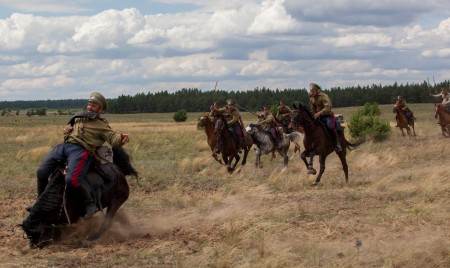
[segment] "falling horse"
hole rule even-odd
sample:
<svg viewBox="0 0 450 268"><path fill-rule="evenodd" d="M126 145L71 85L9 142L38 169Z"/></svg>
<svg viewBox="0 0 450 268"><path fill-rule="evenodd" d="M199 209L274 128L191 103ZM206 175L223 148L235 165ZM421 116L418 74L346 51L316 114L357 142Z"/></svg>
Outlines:
<svg viewBox="0 0 450 268"><path fill-rule="evenodd" d="M325 126L320 120L315 120L311 110L300 103L298 109L295 104L293 105L294 109L291 118L291 124L294 129L300 126L304 129L304 144L305 150L301 154L301 158L305 164L308 170L308 174L316 174L316 171L313 167L313 159L315 155L319 155L320 170L313 185L315 185L319 183L325 169L325 161L327 156L335 150L336 145ZM345 176L345 181L348 182L348 167L346 159L346 149L352 149L357 147L361 142L354 144L347 141L342 130L338 130L338 135L339 141L342 147L342 151L336 152L341 162ZM306 159L306 158L308 155L310 158L309 164Z"/></svg>
<svg viewBox="0 0 450 268"><path fill-rule="evenodd" d="M439 121L439 125L441 126L442 135L445 137L450 137L450 113L447 111L445 109L441 104L435 104L435 107L436 113L435 117L437 117Z"/></svg>
<svg viewBox="0 0 450 268"><path fill-rule="evenodd" d="M232 130L230 130L225 118L222 114L215 115L215 129L214 131L220 141L220 150L224 163L228 165L227 170L231 173L234 171L240 159L237 141L234 134ZM243 155L242 165L245 165L249 150L253 144L253 140L251 136L243 132L244 135L243 140L244 157ZM234 165L232 165L233 160L235 160Z"/></svg>
<svg viewBox="0 0 450 268"><path fill-rule="evenodd" d="M284 166L287 167L289 159L287 155L291 141L295 144L296 148L300 148L300 147L303 142L304 134L297 132L292 132L288 134L283 133L280 141L276 145L273 141L269 132L265 130L259 125L254 124L250 123L246 128L246 132L251 135L256 146L256 154L255 167L262 167L260 159L262 154L266 154L277 151L284 159Z"/></svg>
<svg viewBox="0 0 450 268"><path fill-rule="evenodd" d="M30 246L41 248L53 242L60 240L65 227L77 221L83 214L83 206L76 194L66 188L64 174L64 166L60 166L54 171L45 190L38 198L26 219L20 225L25 232L30 242ZM102 224L99 229L88 239L93 240L97 239L102 235L110 228L114 216L123 203L128 199L129 193L129 188L125 175L139 176L137 172L133 167L129 156L121 146L113 149L113 163L101 164L96 162L92 164L86 179L93 190L94 199L100 209L107 208L106 214Z"/></svg>
<svg viewBox="0 0 450 268"><path fill-rule="evenodd" d="M394 113L398 114L396 116L397 125L401 131L402 134L405 138L405 134L403 130L404 129L406 129L406 131L409 137L413 136L417 136L416 135L414 127L414 118L410 123L405 113L399 106L399 101L397 101L394 106L393 110L393 114ZM411 129L412 127L412 131L411 133Z"/></svg>
<svg viewBox="0 0 450 268"><path fill-rule="evenodd" d="M215 151L216 139L216 137L214 133L214 124L209 114L204 114L199 120L197 124L198 129L199 128L204 128L205 133L207 137L207 142L211 149L213 158L220 163L223 164L222 160L220 159Z"/></svg>

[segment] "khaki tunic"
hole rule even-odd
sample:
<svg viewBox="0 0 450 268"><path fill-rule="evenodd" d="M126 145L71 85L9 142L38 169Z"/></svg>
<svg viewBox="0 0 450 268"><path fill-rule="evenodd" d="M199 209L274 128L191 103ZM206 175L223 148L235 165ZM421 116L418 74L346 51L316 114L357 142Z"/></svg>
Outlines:
<svg viewBox="0 0 450 268"><path fill-rule="evenodd" d="M280 106L278 107L278 111L276 117L276 118L281 121L284 120L289 120L293 112L292 111L288 106L283 106L285 107Z"/></svg>
<svg viewBox="0 0 450 268"><path fill-rule="evenodd" d="M261 118L257 124L262 126L265 130L269 130L268 129L275 126L276 125L276 121L274 116L270 113L267 115L261 115Z"/></svg>
<svg viewBox="0 0 450 268"><path fill-rule="evenodd" d="M318 93L316 97L310 96L310 100L311 108L312 112L315 113L321 112L321 115L325 116L326 115L331 115L332 113L331 109L332 107L331 99L325 93L319 92Z"/></svg>
<svg viewBox="0 0 450 268"><path fill-rule="evenodd" d="M210 112L214 113L223 114L226 120L227 120L227 124L230 126L238 125L241 126L241 117L238 109L229 110L228 108L224 107L222 108L216 109L212 109L212 111Z"/></svg>
<svg viewBox="0 0 450 268"><path fill-rule="evenodd" d="M437 98L442 98L442 103L441 103L443 107L445 107L450 106L450 96L449 94L445 94L442 93L434 95L433 94L430 96Z"/></svg>
<svg viewBox="0 0 450 268"><path fill-rule="evenodd" d="M82 118L76 118L73 126L73 130L65 135L65 142L70 143L79 144L81 145L90 152L91 152L106 142L113 146L117 146L122 145L122 138L120 133L117 133L112 130L107 120L103 118L96 119Z"/></svg>

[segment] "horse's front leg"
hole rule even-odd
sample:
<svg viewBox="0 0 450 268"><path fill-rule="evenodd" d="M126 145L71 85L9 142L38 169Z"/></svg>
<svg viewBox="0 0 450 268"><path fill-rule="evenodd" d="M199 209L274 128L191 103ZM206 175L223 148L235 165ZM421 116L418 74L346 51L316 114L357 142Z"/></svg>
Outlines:
<svg viewBox="0 0 450 268"><path fill-rule="evenodd" d="M317 185L320 181L321 177L323 174L325 170L325 162L326 156L324 156L320 155L319 158L320 168L318 176L316 178L315 183L314 181L313 185Z"/></svg>
<svg viewBox="0 0 450 268"><path fill-rule="evenodd" d="M305 150L301 155L301 158L305 164L308 170L308 174L312 174L312 175L316 174L316 170L313 168L313 164L314 152ZM309 163L306 159L306 156L309 155L310 159Z"/></svg>
<svg viewBox="0 0 450 268"><path fill-rule="evenodd" d="M284 163L284 164L285 169L288 165L289 158L287 154L287 151L289 150L287 150L283 148L284 149L282 149L278 151L281 156L283 157Z"/></svg>

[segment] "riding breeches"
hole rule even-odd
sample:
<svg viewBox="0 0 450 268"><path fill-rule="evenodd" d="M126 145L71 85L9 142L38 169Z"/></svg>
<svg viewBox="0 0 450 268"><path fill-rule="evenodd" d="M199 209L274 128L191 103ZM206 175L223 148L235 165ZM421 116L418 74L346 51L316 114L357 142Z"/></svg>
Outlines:
<svg viewBox="0 0 450 268"><path fill-rule="evenodd" d="M67 186L77 188L81 185L80 184L85 178L91 164L94 159L85 148L78 144L64 143L55 147L44 159L37 171L38 189L38 195L42 194L48 182L49 177L55 170L59 166L66 164L67 168L65 178Z"/></svg>

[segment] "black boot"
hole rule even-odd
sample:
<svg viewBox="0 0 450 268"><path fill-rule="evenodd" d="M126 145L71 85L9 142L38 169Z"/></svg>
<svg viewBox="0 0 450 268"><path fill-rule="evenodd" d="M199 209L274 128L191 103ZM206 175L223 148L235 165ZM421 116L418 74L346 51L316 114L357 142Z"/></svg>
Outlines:
<svg viewBox="0 0 450 268"><path fill-rule="evenodd" d="M83 181L78 188L80 195L80 196L83 200L83 202L85 205L85 213L84 218L87 219L93 216L98 210L98 209L95 205L89 190L90 188L87 182Z"/></svg>
<svg viewBox="0 0 450 268"><path fill-rule="evenodd" d="M338 135L336 130L334 130L333 133L334 139L336 144L335 151L337 152L341 152L342 150L342 148L340 144Z"/></svg>

